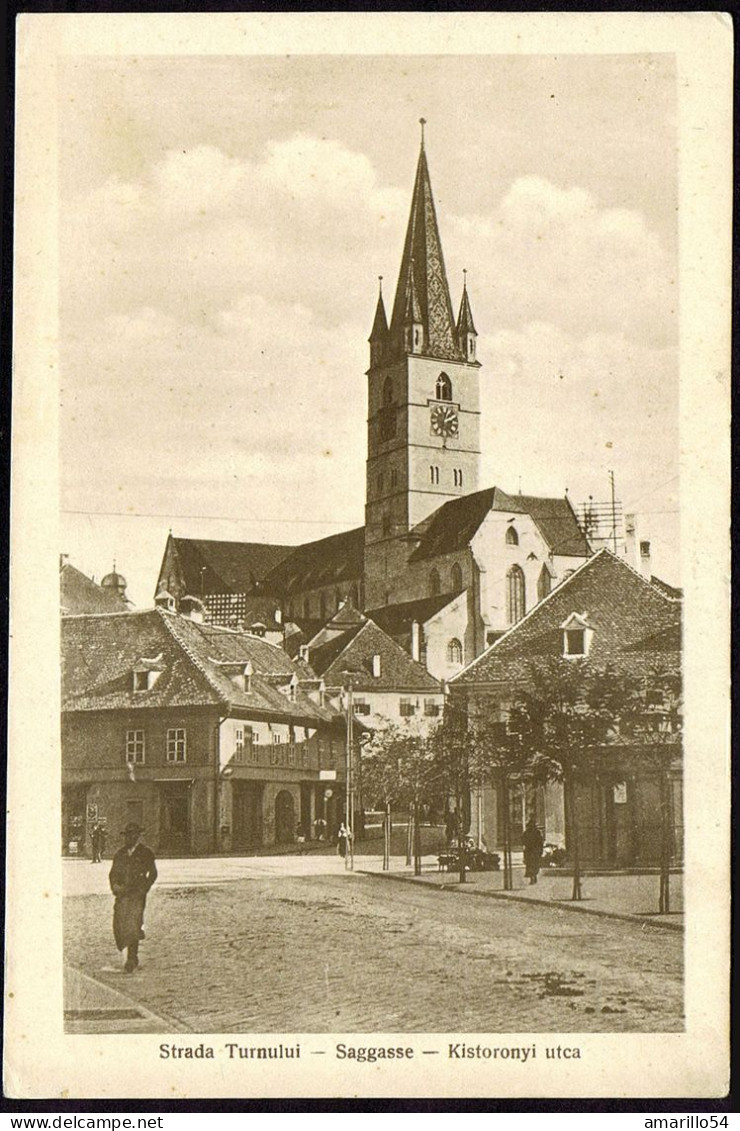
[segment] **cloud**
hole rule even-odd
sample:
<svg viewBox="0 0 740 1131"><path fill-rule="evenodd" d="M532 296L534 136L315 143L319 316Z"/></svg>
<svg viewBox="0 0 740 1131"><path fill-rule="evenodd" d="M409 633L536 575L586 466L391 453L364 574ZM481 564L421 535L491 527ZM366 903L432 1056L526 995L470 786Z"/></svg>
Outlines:
<svg viewBox="0 0 740 1131"><path fill-rule="evenodd" d="M475 310L485 309L489 327L516 328L540 318L576 335L588 328L619 335L659 348L676 342L676 278L661 243L640 211L624 208L601 208L593 195L580 187L561 187L542 177L528 176L516 179L490 215L452 218L453 250L464 249Z"/></svg>
<svg viewBox="0 0 740 1131"><path fill-rule="evenodd" d="M258 158L237 157L211 144L167 151L135 182L116 178L68 202L62 212L61 255L63 481L66 506L93 510L232 515L250 524L250 537L309 539L328 530L267 524L282 516L360 524L363 512L367 341L375 303L375 275L397 270L411 193L381 184L369 158L328 139L298 134L268 143ZM641 478L673 471L677 451L675 329L670 263L642 213L632 208L602 208L593 193L536 176L517 177L484 215L440 216L450 280L464 263L481 340L484 482L546 494L568 486L583 497L600 491L608 468L616 468L621 493L637 496Z"/></svg>

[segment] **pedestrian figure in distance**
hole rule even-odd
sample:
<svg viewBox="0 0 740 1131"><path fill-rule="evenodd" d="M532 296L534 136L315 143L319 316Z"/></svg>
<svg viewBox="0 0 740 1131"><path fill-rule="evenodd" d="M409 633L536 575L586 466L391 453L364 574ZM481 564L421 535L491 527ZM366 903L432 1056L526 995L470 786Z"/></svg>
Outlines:
<svg viewBox="0 0 740 1131"><path fill-rule="evenodd" d="M91 863L101 862L102 856L102 828L99 822L96 822L92 828L91 837Z"/></svg>
<svg viewBox="0 0 740 1131"><path fill-rule="evenodd" d="M537 878L540 867L544 842L544 838L536 824L534 815L529 820L522 835L522 840L524 851L525 878L529 879L530 885L537 883Z"/></svg>
<svg viewBox="0 0 740 1131"><path fill-rule="evenodd" d="M110 886L115 898L113 921L114 938L119 951L126 949L127 955L124 970L132 974L138 965L139 942L144 938L143 921L147 894L158 876L153 852L141 841L142 828L135 822L129 822L123 830L124 846L115 853L109 875Z"/></svg>
<svg viewBox="0 0 740 1131"><path fill-rule="evenodd" d="M324 839L326 828L326 823L324 819L320 817L317 817L314 822L315 838L319 841L323 841Z"/></svg>
<svg viewBox="0 0 740 1131"><path fill-rule="evenodd" d="M344 824L341 823L337 835L337 852L341 857L345 858L347 854L347 850L349 835L349 833Z"/></svg>
<svg viewBox="0 0 740 1131"><path fill-rule="evenodd" d="M297 850L298 854L303 855L306 851L306 836L305 827L303 824L299 824L297 828L296 836Z"/></svg>

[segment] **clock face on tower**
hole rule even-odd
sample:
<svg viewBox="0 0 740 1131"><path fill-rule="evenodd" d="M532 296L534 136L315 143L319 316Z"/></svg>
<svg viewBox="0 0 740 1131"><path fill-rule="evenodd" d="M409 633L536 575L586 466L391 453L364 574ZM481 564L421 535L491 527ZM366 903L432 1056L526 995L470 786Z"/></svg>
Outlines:
<svg viewBox="0 0 740 1131"><path fill-rule="evenodd" d="M441 437L452 437L458 435L459 425L458 413L451 405L434 405L431 409L431 416L430 418L432 434Z"/></svg>

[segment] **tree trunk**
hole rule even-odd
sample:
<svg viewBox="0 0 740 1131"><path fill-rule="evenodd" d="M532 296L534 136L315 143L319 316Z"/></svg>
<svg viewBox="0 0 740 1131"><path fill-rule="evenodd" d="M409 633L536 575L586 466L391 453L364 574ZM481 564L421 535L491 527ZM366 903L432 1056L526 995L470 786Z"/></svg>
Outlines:
<svg viewBox="0 0 740 1131"><path fill-rule="evenodd" d="M573 879L571 899L575 901L580 901L582 897L578 825L576 812L574 780L572 771L568 770L564 780L564 797L566 820L566 829L569 834L569 841L568 850L571 856L573 871Z"/></svg>
<svg viewBox="0 0 740 1131"><path fill-rule="evenodd" d="M670 867L671 845L670 785L668 773L665 765L661 764L660 775L661 837L660 868L659 912L667 915L670 911Z"/></svg>
<svg viewBox="0 0 740 1131"><path fill-rule="evenodd" d="M406 866L410 865L412 861L413 828L413 814L411 806L409 808L407 829L406 848Z"/></svg>
<svg viewBox="0 0 740 1131"><path fill-rule="evenodd" d="M417 801L414 804L413 848L414 864L414 875L418 876L422 873L421 856L421 830L419 816L419 805Z"/></svg>
<svg viewBox="0 0 740 1131"><path fill-rule="evenodd" d="M510 805L508 781L505 776L501 783L503 810L503 890L513 890L513 874L510 817Z"/></svg>
<svg viewBox="0 0 740 1131"><path fill-rule="evenodd" d="M383 825L384 844L383 857L383 871L389 870L390 864L391 832L391 810L390 801L387 801L386 804Z"/></svg>

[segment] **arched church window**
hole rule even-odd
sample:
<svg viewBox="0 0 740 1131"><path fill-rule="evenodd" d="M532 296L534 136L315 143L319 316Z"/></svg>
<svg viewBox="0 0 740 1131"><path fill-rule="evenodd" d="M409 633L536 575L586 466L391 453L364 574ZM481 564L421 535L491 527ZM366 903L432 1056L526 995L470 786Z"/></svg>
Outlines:
<svg viewBox="0 0 740 1131"><path fill-rule="evenodd" d="M526 600L525 579L523 571L518 565L514 565L508 572L506 576L507 582L507 616L509 625L517 623L526 614Z"/></svg>
<svg viewBox="0 0 740 1131"><path fill-rule="evenodd" d="M451 574L451 582L452 592L457 593L463 590L463 578L462 569L459 563L455 563L452 567Z"/></svg>
<svg viewBox="0 0 740 1131"><path fill-rule="evenodd" d="M429 583L430 595L433 596L439 595L441 591L441 584L439 572L435 569L432 569L429 578Z"/></svg>
<svg viewBox="0 0 740 1131"><path fill-rule="evenodd" d="M447 649L447 659L450 664L462 665L463 660L463 651L461 642L457 638L453 638L448 642Z"/></svg>
<svg viewBox="0 0 740 1131"><path fill-rule="evenodd" d="M434 465L430 465L430 483L435 485L439 484L439 467Z"/></svg>
<svg viewBox="0 0 740 1131"><path fill-rule="evenodd" d="M445 372L441 372L436 383L436 396L438 400L452 401L452 384L450 378Z"/></svg>
<svg viewBox="0 0 740 1131"><path fill-rule="evenodd" d="M513 526L509 526L506 531L505 540L506 544L515 546L519 544L519 538L516 530Z"/></svg>
<svg viewBox="0 0 740 1131"><path fill-rule="evenodd" d="M351 588L349 596L352 604L355 608L359 609L360 605L358 585L354 584Z"/></svg>
<svg viewBox="0 0 740 1131"><path fill-rule="evenodd" d="M552 585L551 584L551 576L549 570L546 565L543 565L538 580L537 587L538 599L541 600L550 593Z"/></svg>
<svg viewBox="0 0 740 1131"><path fill-rule="evenodd" d="M303 614L305 619L310 619L310 597L305 597L303 604Z"/></svg>
<svg viewBox="0 0 740 1131"><path fill-rule="evenodd" d="M326 595L322 592L319 599L320 617L322 621L326 619L327 612L327 608Z"/></svg>

